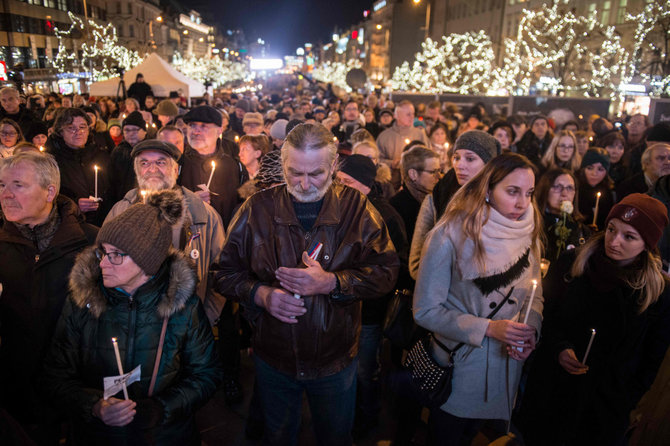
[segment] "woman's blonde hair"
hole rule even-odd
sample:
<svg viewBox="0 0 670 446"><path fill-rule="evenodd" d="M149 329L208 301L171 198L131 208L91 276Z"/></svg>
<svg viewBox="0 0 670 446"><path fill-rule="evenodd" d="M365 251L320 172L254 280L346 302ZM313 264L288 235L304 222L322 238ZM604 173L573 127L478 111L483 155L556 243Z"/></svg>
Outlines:
<svg viewBox="0 0 670 446"><path fill-rule="evenodd" d="M558 167L564 167L557 164L556 153L560 139L564 137L568 137L572 140L574 147L572 155L568 163L565 168L573 172L577 172L580 167L580 163L581 161L577 149L577 140L575 134L569 130L560 130L554 137L550 145L541 160L542 164L549 170Z"/></svg>
<svg viewBox="0 0 670 446"><path fill-rule="evenodd" d="M458 190L454 195L441 218L439 223L449 223L461 221L461 229L466 238L471 239L474 244L474 259L481 271L486 270L485 259L485 250L481 240L481 232L489 217L489 207L486 201L487 194L499 183L512 172L518 169L529 169L535 174L535 169L532 163L524 156L515 153L507 152L492 159L469 181ZM532 236L532 250L538 259L542 248L543 229L542 216L533 197L531 204L533 211L534 226Z"/></svg>
<svg viewBox="0 0 670 446"><path fill-rule="evenodd" d="M650 250L646 248L640 255L642 266L637 274L633 277L626 280L626 284L633 289L640 290L640 295L638 299L639 313L643 313L648 307L656 302L663 291L665 287L665 280L662 268L662 263L661 258ZM572 266L570 273L571 277L578 277L584 274L589 259L604 243L605 232L601 232L590 238L582 247L578 249L576 258Z"/></svg>

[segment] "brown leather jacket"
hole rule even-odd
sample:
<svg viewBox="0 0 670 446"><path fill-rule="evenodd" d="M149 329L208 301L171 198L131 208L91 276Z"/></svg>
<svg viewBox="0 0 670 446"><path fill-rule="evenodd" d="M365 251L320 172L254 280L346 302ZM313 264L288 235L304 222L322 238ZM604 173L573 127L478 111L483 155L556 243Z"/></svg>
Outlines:
<svg viewBox="0 0 670 446"><path fill-rule="evenodd" d="M224 295L240 302L248 312L255 327L253 337L254 352L263 360L281 372L289 374L298 379L314 379L337 373L351 363L357 354L361 320L361 299L376 298L388 293L395 285L400 262L382 218L367 199L354 189L337 185L330 186L315 224L310 232L305 232L295 214L290 195L284 184L255 194L246 201L232 220L216 274L216 289ZM252 294L259 283L280 288L274 272L279 267L297 267L302 265L301 254L318 242L324 243L318 259L324 269L334 273L339 281L341 293L353 297L346 303L335 303L329 295L303 296L307 313L299 317L297 325L283 323L255 305Z"/></svg>

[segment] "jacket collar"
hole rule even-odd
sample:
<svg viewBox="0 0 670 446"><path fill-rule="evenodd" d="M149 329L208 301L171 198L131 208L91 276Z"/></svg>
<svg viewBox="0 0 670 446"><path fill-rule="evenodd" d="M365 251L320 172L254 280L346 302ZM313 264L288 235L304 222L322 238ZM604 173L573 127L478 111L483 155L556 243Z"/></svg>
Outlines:
<svg viewBox="0 0 670 446"><path fill-rule="evenodd" d="M156 310L161 318L169 317L184 308L187 301L194 294L196 286L196 276L192 264L184 254L173 249L157 274L136 291L135 295L140 295L146 291L150 291L154 289L164 289L159 298ZM69 282L71 297L77 306L81 308L87 307L94 317L98 318L107 308L111 296L119 292L105 288L102 282L101 272L98 261L95 255L95 246L91 246L80 253L77 258L71 272ZM167 278L167 287L162 283Z"/></svg>
<svg viewBox="0 0 670 446"><path fill-rule="evenodd" d="M339 203L343 190L342 186L333 183L328 189L324 197L324 201L320 212L315 223L314 228L323 225L337 225L341 219L341 215ZM282 185L274 187L274 220L277 224L284 225L295 225L300 226L300 223L295 213L291 196L287 189L286 185Z"/></svg>

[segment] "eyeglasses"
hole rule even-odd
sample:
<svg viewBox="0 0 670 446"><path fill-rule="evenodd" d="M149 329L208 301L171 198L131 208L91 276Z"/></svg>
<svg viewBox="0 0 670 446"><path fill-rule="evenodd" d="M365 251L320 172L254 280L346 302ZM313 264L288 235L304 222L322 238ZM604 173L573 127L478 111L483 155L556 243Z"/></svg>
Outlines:
<svg viewBox="0 0 670 446"><path fill-rule="evenodd" d="M571 185L565 186L560 184L556 184L551 186L551 190L555 192L562 193L564 190L570 193L572 193L575 191L575 187Z"/></svg>
<svg viewBox="0 0 670 446"><path fill-rule="evenodd" d="M558 144L558 148L565 149L574 149L575 147L574 145Z"/></svg>
<svg viewBox="0 0 670 446"><path fill-rule="evenodd" d="M15 137L19 134L16 132L0 132L0 136L5 137Z"/></svg>
<svg viewBox="0 0 670 446"><path fill-rule="evenodd" d="M420 172L424 172L429 174L430 175L438 175L441 173L439 168L437 169L430 170L422 169L416 169Z"/></svg>
<svg viewBox="0 0 670 446"><path fill-rule="evenodd" d="M95 254L98 260L101 261L106 257L108 258L109 262L113 265L122 265L124 258L129 255L127 253L111 252L107 253L101 248L95 248Z"/></svg>
<svg viewBox="0 0 670 446"><path fill-rule="evenodd" d="M147 169L154 165L160 169L162 169L166 168L168 164L168 160L166 159L158 159L160 160L153 161L143 160L139 160L139 166L143 169Z"/></svg>
<svg viewBox="0 0 670 446"><path fill-rule="evenodd" d="M68 126L64 128L67 132L72 134L83 133L87 132L89 130L88 126Z"/></svg>

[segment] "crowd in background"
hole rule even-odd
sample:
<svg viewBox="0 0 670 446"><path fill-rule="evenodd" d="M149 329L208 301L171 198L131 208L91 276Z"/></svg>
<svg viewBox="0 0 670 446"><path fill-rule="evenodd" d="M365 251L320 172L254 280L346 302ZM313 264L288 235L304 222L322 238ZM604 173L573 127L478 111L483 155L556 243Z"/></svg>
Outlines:
<svg viewBox="0 0 670 446"><path fill-rule="evenodd" d="M330 439L334 445L364 439L379 423L382 385L392 390L397 427L393 444L412 444L425 403L411 393L404 360L412 345L430 331L430 349L438 362L447 362L445 350L455 359L452 396L432 409L428 425L428 444L468 444L478 432L513 433L528 445L621 444L667 444L669 437L661 421L670 408L661 391L641 398L653 383L670 343L670 312L666 274L670 267L670 123L651 124L643 113L611 120L596 115L562 121L540 114L497 115L480 103L464 110L451 103L397 101L376 93L335 96L327 86L262 93L219 93L190 101L174 91L166 98L156 98L140 74L126 99L55 94L23 96L13 87L0 89L0 259L0 361L2 417L0 433L20 444L52 444L64 435L74 444L114 444L137 435L153 444L199 444L193 414L221 387L228 405L240 404L244 392L254 392L247 420L247 435L283 445L286 437L272 437L267 389L259 369L254 390L240 386L240 351L261 338L255 311L271 311L243 299L227 267L244 263L242 226L254 227L253 196L287 182L285 146L290 133L326 130L337 152L337 167L330 172L336 187L354 188L368 199L372 221L380 220L394 253L381 263L393 281L376 300L353 294L361 315L342 321L358 340L347 360L356 359L355 418L336 421L348 434ZM144 366L140 383L128 386L132 400L102 399L100 378L116 368L110 337L126 342L122 352ZM390 309L402 304L412 315L403 327L410 334L400 339L389 331ZM26 163L35 173L34 195L19 199ZM322 209L296 209L302 227L311 228ZM126 282L104 272L115 265L138 267ZM597 330L589 362L581 361L592 328ZM667 383L670 359L664 362L654 387ZM533 278L538 280L536 301L527 302ZM172 361L159 368L160 353L154 366L156 348ZM132 309L137 294L152 306ZM76 428L62 431L66 414ZM246 293L262 292L254 285Z"/></svg>

